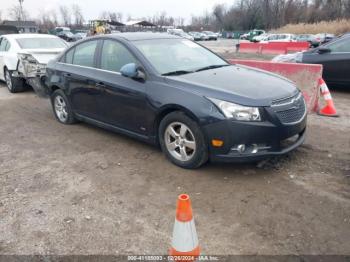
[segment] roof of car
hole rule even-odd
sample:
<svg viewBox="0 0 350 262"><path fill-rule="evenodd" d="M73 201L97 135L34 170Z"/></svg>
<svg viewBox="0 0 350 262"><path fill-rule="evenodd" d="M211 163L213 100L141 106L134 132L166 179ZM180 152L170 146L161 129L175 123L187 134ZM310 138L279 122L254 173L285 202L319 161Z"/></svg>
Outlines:
<svg viewBox="0 0 350 262"><path fill-rule="evenodd" d="M146 33L137 32L133 33L119 33L104 35L107 37L123 38L130 41L144 40L161 39L179 39L179 37L165 33Z"/></svg>
<svg viewBox="0 0 350 262"><path fill-rule="evenodd" d="M23 33L25 34L12 34L2 35L5 36L9 39L15 39L32 38L57 38L57 36L46 34L29 34Z"/></svg>

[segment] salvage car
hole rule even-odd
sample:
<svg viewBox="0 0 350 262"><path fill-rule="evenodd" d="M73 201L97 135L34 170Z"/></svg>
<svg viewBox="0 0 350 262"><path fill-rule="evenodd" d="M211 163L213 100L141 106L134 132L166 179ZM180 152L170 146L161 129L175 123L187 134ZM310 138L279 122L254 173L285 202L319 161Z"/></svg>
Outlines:
<svg viewBox="0 0 350 262"><path fill-rule="evenodd" d="M159 145L168 159L178 166L185 168L196 168L209 161L258 161L265 158L287 153L301 145L305 138L307 111L303 96L294 83L282 77L260 70L243 66L233 65L211 51L192 41L167 34L148 33L124 33L111 35L97 36L83 40L73 45L62 54L48 64L46 81L55 117L61 124L71 124L77 121L83 121L103 128L122 133L147 142Z"/></svg>
<svg viewBox="0 0 350 262"><path fill-rule="evenodd" d="M26 87L26 82L40 93L43 90L41 85L45 74L46 65L48 61L54 58L68 46L64 41L57 37L52 35L38 34L9 34L0 37L0 80L5 81L8 89L11 93L22 92Z"/></svg>

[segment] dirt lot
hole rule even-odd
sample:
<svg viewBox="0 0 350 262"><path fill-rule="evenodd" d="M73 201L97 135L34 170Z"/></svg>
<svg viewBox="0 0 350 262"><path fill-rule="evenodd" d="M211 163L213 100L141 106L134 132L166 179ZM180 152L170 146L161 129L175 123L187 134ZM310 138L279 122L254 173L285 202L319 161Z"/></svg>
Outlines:
<svg viewBox="0 0 350 262"><path fill-rule="evenodd" d="M195 219L203 254L350 254L350 90L332 92L341 118L327 118L315 115L309 117L306 143L290 155L259 164L239 165L209 164L198 170L193 171L183 170L169 163L158 149L126 137L84 124L65 126L55 120L48 100L39 98L31 91L20 94L9 94L4 85L0 85L0 254L166 254L170 244L177 195L184 192L192 197Z"/></svg>

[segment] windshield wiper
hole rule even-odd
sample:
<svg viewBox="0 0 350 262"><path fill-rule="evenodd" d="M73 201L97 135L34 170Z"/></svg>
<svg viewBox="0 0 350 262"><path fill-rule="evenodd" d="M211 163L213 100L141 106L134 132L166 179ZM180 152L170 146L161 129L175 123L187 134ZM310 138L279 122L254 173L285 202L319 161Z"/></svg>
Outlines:
<svg viewBox="0 0 350 262"><path fill-rule="evenodd" d="M169 72L162 74L162 76L170 76L181 75L186 74L193 73L193 71L183 70L179 70L175 71Z"/></svg>
<svg viewBox="0 0 350 262"><path fill-rule="evenodd" d="M213 69L222 67L229 66L229 64L224 64L220 65L212 65L201 68L196 70L195 72L203 71Z"/></svg>

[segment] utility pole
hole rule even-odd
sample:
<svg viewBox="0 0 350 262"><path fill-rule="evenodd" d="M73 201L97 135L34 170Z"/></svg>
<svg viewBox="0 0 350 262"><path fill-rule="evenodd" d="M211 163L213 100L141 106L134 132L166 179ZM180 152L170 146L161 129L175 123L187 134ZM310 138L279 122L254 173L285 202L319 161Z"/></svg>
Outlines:
<svg viewBox="0 0 350 262"><path fill-rule="evenodd" d="M20 10L20 20L23 21L24 19L23 8L23 4L24 0L19 0Z"/></svg>

